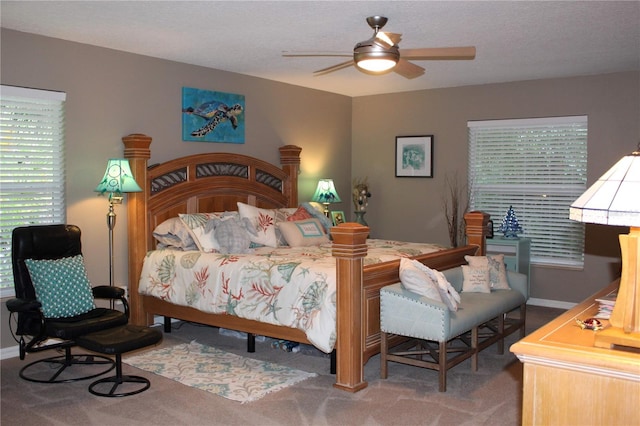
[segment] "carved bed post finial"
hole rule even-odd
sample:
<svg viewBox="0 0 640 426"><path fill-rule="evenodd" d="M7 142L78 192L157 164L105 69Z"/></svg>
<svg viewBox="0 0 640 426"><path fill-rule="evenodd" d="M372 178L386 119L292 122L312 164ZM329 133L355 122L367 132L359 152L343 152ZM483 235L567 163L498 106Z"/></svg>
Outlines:
<svg viewBox="0 0 640 426"><path fill-rule="evenodd" d="M486 254L486 242L487 228L490 217L490 215L484 212L478 211L472 211L465 214L464 217L466 224L467 244L478 245L480 249L477 255L481 256Z"/></svg>
<svg viewBox="0 0 640 426"><path fill-rule="evenodd" d="M337 352L336 379L334 387L351 392L356 392L366 387L367 383L364 378L363 351L364 347L363 312L363 260L367 254L367 248L366 239L369 234L369 227L363 226L356 223L344 223L331 229L331 234L333 238L332 254L336 259L337 298L336 302L337 308L337 337L336 348Z"/></svg>
<svg viewBox="0 0 640 426"><path fill-rule="evenodd" d="M147 230L147 199L148 195L147 172L147 162L150 157L150 146L152 138L142 134L132 134L122 138L124 146L124 157L129 160L134 178L143 191L136 193L127 193L127 207L128 257L129 261L128 268L128 292L130 308L130 322L137 325L147 325L151 323L151 318L145 318L141 299L138 293L138 282L141 272L143 260L147 252L148 237Z"/></svg>
<svg viewBox="0 0 640 426"><path fill-rule="evenodd" d="M286 145L279 148L280 154L280 162L284 171L288 174L289 178L284 184L283 192L289 200L289 207L298 207L298 175L300 171L300 155L302 148L294 145Z"/></svg>

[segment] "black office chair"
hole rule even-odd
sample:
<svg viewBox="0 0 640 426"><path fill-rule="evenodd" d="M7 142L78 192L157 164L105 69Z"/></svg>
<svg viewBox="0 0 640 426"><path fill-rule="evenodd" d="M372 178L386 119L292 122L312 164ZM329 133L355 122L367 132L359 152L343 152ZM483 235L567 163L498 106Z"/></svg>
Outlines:
<svg viewBox="0 0 640 426"><path fill-rule="evenodd" d="M97 377L115 368L113 359L93 354L72 355L71 348L76 346L76 339L93 332L119 327L128 323L129 310L123 289L109 286L98 286L91 289L95 299L121 300L124 311L95 306L87 312L68 317L54 318L47 318L43 310L42 302L37 299L34 284L25 260L30 259L38 260L72 258L81 254L81 231L77 226L60 224L22 227L14 228L12 236L12 261L16 298L8 300L6 304L10 314L10 328L14 338L19 343L20 359L24 361L26 353L34 353L54 349L60 352L64 351L64 355L37 360L23 367L19 373L20 377L28 381L44 383L56 383L77 381ZM87 366L79 369L66 369L77 364ZM42 278L37 283L42 286Z"/></svg>

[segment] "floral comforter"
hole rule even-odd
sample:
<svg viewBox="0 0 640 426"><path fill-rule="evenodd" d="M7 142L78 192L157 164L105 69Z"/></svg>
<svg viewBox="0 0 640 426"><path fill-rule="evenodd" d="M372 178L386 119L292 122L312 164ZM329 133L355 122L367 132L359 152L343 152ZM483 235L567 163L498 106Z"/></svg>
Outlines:
<svg viewBox="0 0 640 426"><path fill-rule="evenodd" d="M296 328L305 332L309 341L319 349L328 353L333 350L336 339L336 260L331 255L331 243L318 246L293 248L289 247L260 247L252 254L224 254L193 251L159 250L149 252L145 259L139 286L139 292L181 305L212 313L224 313L262 322ZM445 247L432 244L407 243L383 240L368 240L368 254L364 264L378 263L440 250Z"/></svg>

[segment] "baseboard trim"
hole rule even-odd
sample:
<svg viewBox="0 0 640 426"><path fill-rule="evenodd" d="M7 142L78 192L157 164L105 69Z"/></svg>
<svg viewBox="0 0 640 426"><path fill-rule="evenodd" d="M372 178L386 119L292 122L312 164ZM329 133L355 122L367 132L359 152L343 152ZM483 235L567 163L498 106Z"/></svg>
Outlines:
<svg viewBox="0 0 640 426"><path fill-rule="evenodd" d="M545 299L533 298L529 298L526 304L530 305L546 307L562 309L566 309L567 310L572 308L578 304L575 303L560 301Z"/></svg>
<svg viewBox="0 0 640 426"><path fill-rule="evenodd" d="M19 355L19 345L9 347L0 349L0 360L8 359L16 357L20 356Z"/></svg>

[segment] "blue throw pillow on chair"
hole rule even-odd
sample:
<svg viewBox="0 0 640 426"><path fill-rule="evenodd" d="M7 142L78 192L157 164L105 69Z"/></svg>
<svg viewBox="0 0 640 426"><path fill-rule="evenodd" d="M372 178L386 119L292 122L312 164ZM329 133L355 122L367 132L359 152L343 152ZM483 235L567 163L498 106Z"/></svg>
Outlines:
<svg viewBox="0 0 640 426"><path fill-rule="evenodd" d="M95 308L93 293L85 268L82 255L51 260L47 259L36 260L26 258L25 262L35 289L37 299L42 305L42 310L45 318L60 318L71 317L85 313Z"/></svg>

